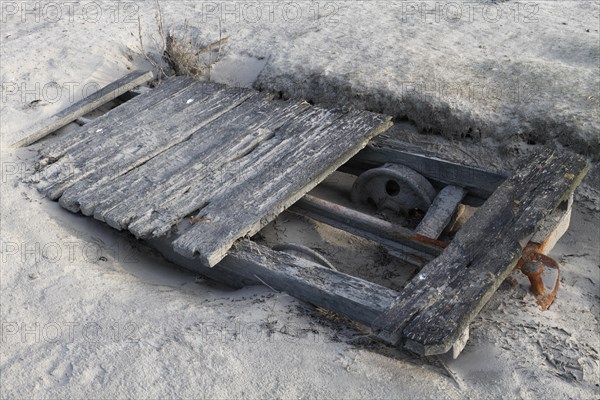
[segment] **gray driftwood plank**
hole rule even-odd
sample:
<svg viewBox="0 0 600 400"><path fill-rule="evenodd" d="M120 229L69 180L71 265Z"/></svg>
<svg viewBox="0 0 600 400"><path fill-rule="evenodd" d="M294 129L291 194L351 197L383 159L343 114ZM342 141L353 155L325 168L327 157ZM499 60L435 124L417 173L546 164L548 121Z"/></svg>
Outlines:
<svg viewBox="0 0 600 400"><path fill-rule="evenodd" d="M72 152L50 166L56 168L58 175L46 175L38 185L39 189L52 199L57 199L65 190L83 179L87 179L90 184L98 185L124 174L154 157L171 147L186 140L197 130L211 122L251 97L257 97L256 92L234 88L225 88L221 86L209 85L197 82L156 110L157 114L153 120L148 120L143 123L117 127L119 133L111 135L107 132L106 140L100 147L88 146L76 153Z"/></svg>
<svg viewBox="0 0 600 400"><path fill-rule="evenodd" d="M255 163L252 170L248 171L248 178L238 185L211 199L208 205L200 210L200 217L209 219L204 223L198 223L174 242L175 250L188 257L198 256L205 265L213 266L221 260L235 241L244 236L253 234L273 220L276 216L295 202L365 146L371 138L380 133L391 125L390 118L381 115L365 112L351 111L328 123L295 120L296 125L280 132L283 137L280 144L274 147L267 158ZM277 134L273 139L281 139Z"/></svg>
<svg viewBox="0 0 600 400"><path fill-rule="evenodd" d="M446 185L455 185L467 189L467 195L464 200L465 204L476 206L480 206L506 178L508 174L484 169L479 167L469 166L443 159L439 154L428 152L406 143L384 136L375 139L362 151L355 156L349 166L356 168L363 164L370 167L382 165L386 163L399 163L411 168L428 178L436 187L442 187Z"/></svg>
<svg viewBox="0 0 600 400"><path fill-rule="evenodd" d="M571 195L587 171L588 165L584 158L571 154L556 154L549 151L543 151L515 174L506 180L456 235L454 239L441 255L423 268L416 277L412 279L393 306L373 323L378 336L392 343L396 343L403 339L407 348L424 355L444 353L448 351L473 318L485 304L503 280L510 274L522 251L546 217Z"/></svg>
<svg viewBox="0 0 600 400"><path fill-rule="evenodd" d="M191 171L186 184L193 185L194 179L192 168L200 155L206 153L216 162L222 158L227 158L219 150L219 146L231 144L222 134L221 130L212 128L228 121L235 125L240 118L247 116L254 106L252 102L245 102L229 112L226 119L217 119L199 129L186 141L175 145L142 165L112 180L91 185L85 180L66 190L60 200L62 206L74 212L80 211L86 215L95 215L102 216L107 212L119 205L129 208L131 213L139 212L143 214L146 210L141 208L145 205L149 207L154 206L160 197L173 190L174 180L184 180L179 177L187 171ZM243 143L239 143L234 152L243 147ZM256 102L265 102L263 98ZM114 226L122 230L123 226ZM101 216L100 220L105 221Z"/></svg>
<svg viewBox="0 0 600 400"><path fill-rule="evenodd" d="M464 188L453 185L448 185L441 190L438 194L422 220L416 228L416 233L436 240L449 223L466 193Z"/></svg>
<svg viewBox="0 0 600 400"><path fill-rule="evenodd" d="M280 126L270 132L259 144L248 151L241 157L237 157L214 169L210 168L201 175L196 175L198 179L193 190L189 190L181 195L165 197L159 204L163 211L154 219L142 218L131 226L132 231L142 234L151 232L155 237L164 234L173 224L173 220L168 216L178 216L174 213L182 214L181 210L189 214L193 211L198 215L206 213L204 209L211 203L215 203L220 196L227 196L249 180L260 174L265 177L278 172L279 162L276 157L277 151L295 143L301 139L299 135L295 136L291 127L296 125L301 121L309 121L313 124L330 122L333 114L323 109L312 108L305 111L307 104L303 102L302 109L297 114L279 111L274 112L290 119L285 122L279 118L274 119ZM230 131L227 123L224 128L230 133L238 131L242 132L246 129L234 129ZM294 147L289 147L288 151L294 151ZM223 205L228 207L229 201ZM273 111L282 106L276 106ZM174 185L175 189L180 186ZM236 133L232 136L238 137Z"/></svg>
<svg viewBox="0 0 600 400"><path fill-rule="evenodd" d="M48 119L43 120L24 131L19 132L20 139L12 145L15 147L20 147L27 146L41 139L51 133L104 104L112 100L130 90L152 79L154 73L143 71L134 71L122 78L108 85L89 96L75 103L58 113Z"/></svg>
<svg viewBox="0 0 600 400"><path fill-rule="evenodd" d="M137 96L77 129L62 134L60 140L50 145L40 148L41 157L40 161L41 167L54 162L68 151L73 153L86 146L97 145L109 129L117 133L116 127L131 123L142 123L150 114L155 113L154 107L158 107L162 103L169 100L194 82L193 78L181 77L176 77L164 81L160 86L141 96Z"/></svg>

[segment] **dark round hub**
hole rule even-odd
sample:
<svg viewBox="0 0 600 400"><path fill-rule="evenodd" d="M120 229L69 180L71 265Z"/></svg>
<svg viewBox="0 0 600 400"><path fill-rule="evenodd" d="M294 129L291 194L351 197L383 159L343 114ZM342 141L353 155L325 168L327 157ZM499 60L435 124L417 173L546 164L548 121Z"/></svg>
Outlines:
<svg viewBox="0 0 600 400"><path fill-rule="evenodd" d="M388 180L385 186L386 191L389 196L397 196L400 192L400 186L397 181L392 180Z"/></svg>

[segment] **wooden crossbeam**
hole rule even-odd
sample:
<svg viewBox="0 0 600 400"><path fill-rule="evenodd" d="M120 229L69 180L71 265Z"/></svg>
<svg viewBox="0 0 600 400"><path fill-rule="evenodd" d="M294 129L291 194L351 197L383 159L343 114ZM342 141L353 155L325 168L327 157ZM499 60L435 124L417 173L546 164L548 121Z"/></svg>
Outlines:
<svg viewBox="0 0 600 400"><path fill-rule="evenodd" d="M377 284L349 275L283 252L279 252L246 239L240 240L224 259L214 268L207 267L195 260L182 256L174 251L171 240L167 238L148 239L149 244L157 249L169 260L177 264L198 272L213 280L235 287L250 285L265 285L272 289L285 292L299 299L343 315L369 327L375 319L391 306L400 293Z"/></svg>
<svg viewBox="0 0 600 400"><path fill-rule="evenodd" d="M469 166L443 159L440 154L428 152L413 145L383 135L376 138L363 150L353 158L347 167L358 170L380 166L387 163L395 163L404 165L418 172L427 178L436 188L440 189L447 185L453 185L464 188L468 191L463 203L474 206L480 206L496 189L506 178L509 174L484 169L479 167Z"/></svg>

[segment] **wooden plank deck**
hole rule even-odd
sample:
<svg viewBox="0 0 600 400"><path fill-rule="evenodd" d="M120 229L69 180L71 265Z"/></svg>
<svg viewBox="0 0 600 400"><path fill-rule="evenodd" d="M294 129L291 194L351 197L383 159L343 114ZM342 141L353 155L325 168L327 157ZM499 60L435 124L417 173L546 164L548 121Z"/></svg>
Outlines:
<svg viewBox="0 0 600 400"><path fill-rule="evenodd" d="M172 78L151 93L138 96L64 138L55 145L41 151L40 169L34 179L39 190L71 211L93 216L120 230L128 230L140 238L160 237L172 233L181 221L192 217L196 222L173 243L175 250L186 257L199 259L203 264L212 267L220 261L237 239L254 234L353 156L373 138L391 125L389 117L368 112L342 109L323 109L298 100L287 101L273 100L269 94L184 78Z"/></svg>

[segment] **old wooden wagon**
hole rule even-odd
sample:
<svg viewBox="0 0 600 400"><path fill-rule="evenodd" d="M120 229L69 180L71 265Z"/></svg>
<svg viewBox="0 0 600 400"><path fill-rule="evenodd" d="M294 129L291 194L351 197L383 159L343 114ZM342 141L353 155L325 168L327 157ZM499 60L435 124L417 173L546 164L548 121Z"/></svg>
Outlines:
<svg viewBox="0 0 600 400"><path fill-rule="evenodd" d="M542 268L558 268L546 255L568 226L573 192L587 171L587 162L577 155L544 150L511 176L445 160L443 155L426 152L384 133L391 124L391 117L359 110L322 108L300 100L275 100L271 94L178 77L165 80L156 88L140 94L131 90L152 78L152 73L134 72L23 133L17 146L27 146L76 119L82 127L62 134L49 145L39 146L39 163L30 179L49 199L58 200L65 209L91 216L119 230L125 230L159 250L169 260L233 287L261 283L369 326L374 336L422 355L440 354L453 350L456 357L467 341L469 324L507 276L518 266L529 276L541 306L547 308L557 289L546 290L540 279ZM302 246L284 243L268 248L253 236L285 210L373 241L419 270L402 290L396 290L335 270L321 255ZM309 192L337 170L354 177L345 202L333 202ZM474 215L452 236L443 232L456 220L462 204L477 208ZM121 104L94 120L81 118L98 106L118 98ZM382 209L417 220L413 228L380 217Z"/></svg>

